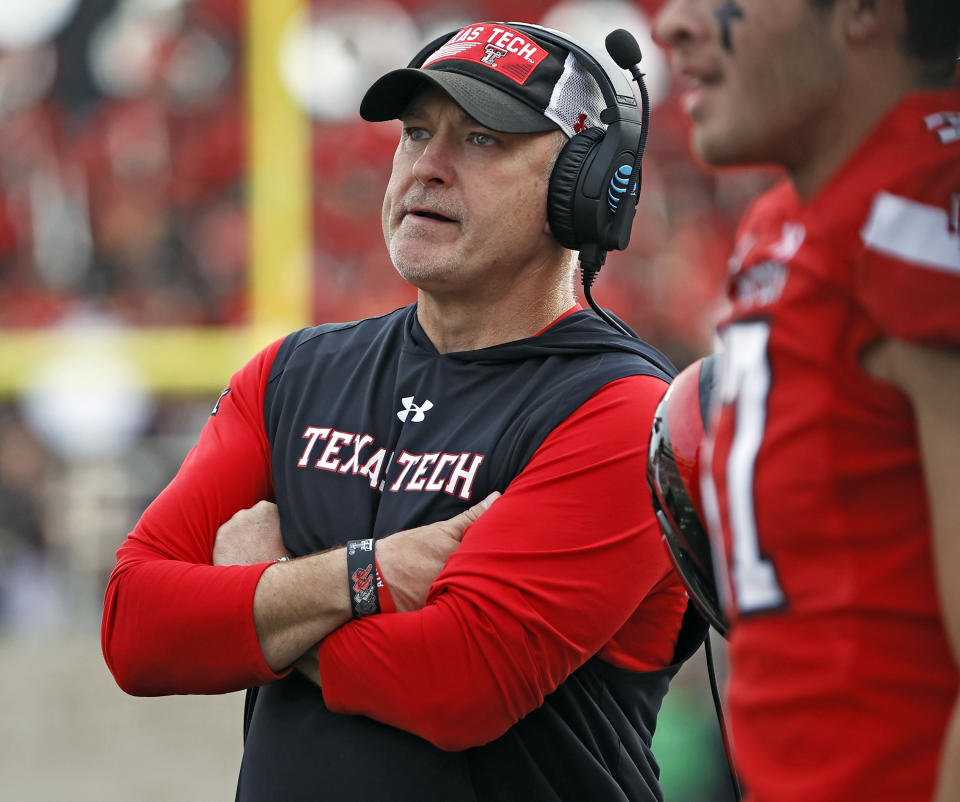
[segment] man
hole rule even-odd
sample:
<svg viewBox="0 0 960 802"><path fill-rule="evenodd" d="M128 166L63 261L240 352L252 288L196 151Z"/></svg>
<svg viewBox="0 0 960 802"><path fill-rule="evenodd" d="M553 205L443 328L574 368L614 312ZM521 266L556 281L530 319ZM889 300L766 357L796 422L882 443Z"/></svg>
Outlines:
<svg viewBox="0 0 960 802"><path fill-rule="evenodd" d="M960 800L960 720L956 711L960 641L960 504L960 231L960 100L953 63L960 49L960 5L950 0L673 0L660 11L655 32L692 86L684 99L697 153L712 166L771 163L784 167L789 179L758 200L742 223L731 265L728 312L719 326L722 366L705 461L704 504L720 567L731 627L729 701L735 762L753 801Z"/></svg>
<svg viewBox="0 0 960 802"><path fill-rule="evenodd" d="M553 238L545 215L550 168L576 125L599 125L600 91L563 47L502 25L487 22L461 30L421 68L391 72L369 89L360 110L368 120L403 120L383 210L383 230L391 259L402 276L418 288L418 303L382 317L305 329L269 346L234 376L178 476L149 507L121 550L106 593L103 652L120 686L132 694L214 693L261 686L248 694L238 799L661 800L650 744L659 705L672 675L698 638L679 638L688 601L660 542L644 480L644 455L653 409L674 370L657 350L613 331L575 303L573 290L574 255ZM503 52L494 60L482 45L493 36Z"/></svg>

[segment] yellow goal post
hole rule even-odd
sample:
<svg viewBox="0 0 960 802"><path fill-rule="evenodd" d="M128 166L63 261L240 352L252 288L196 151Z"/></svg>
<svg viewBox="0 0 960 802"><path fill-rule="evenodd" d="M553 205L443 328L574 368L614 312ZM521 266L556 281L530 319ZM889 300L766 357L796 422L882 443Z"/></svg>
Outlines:
<svg viewBox="0 0 960 802"><path fill-rule="evenodd" d="M310 121L288 93L281 80L279 65L280 44L288 26L301 10L304 0L246 0L245 85L247 140L247 207L250 235L248 282L248 324L238 327L120 327L107 330L75 328L0 329L0 397L16 396L39 367L68 353L73 359L102 356L105 346L111 354L127 363L140 375L150 391L162 394L212 394L224 386L232 373L260 348L279 336L310 323L313 290L312 267Z"/></svg>

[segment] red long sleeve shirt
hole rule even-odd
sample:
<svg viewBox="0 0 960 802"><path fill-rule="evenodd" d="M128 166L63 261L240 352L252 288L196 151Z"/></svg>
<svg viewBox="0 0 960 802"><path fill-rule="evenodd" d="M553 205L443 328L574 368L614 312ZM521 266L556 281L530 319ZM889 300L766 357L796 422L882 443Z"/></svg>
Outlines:
<svg viewBox="0 0 960 802"><path fill-rule="evenodd" d="M640 671L669 665L687 600L660 540L644 476L650 421L665 384L650 376L630 376L607 384L550 433L496 503L470 530L432 588L425 609L410 613L384 614L345 625L322 641L319 651L324 699L331 711L363 714L424 737L445 748L460 749L493 739L534 708L574 670L595 653L615 665ZM132 694L217 693L268 683L279 677L263 661L252 622L253 593L265 565L222 567L210 566L215 531L236 512L273 495L271 456L264 425L264 394L279 341L266 349L237 373L177 476L147 510L122 547L107 589L102 634L104 655L120 686ZM341 532L340 541L366 536L367 532Z"/></svg>

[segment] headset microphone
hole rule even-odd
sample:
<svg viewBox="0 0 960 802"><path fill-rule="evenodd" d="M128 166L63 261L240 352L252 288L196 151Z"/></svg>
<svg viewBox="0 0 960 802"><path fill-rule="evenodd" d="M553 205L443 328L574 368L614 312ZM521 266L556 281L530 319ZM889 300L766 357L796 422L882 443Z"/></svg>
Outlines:
<svg viewBox="0 0 960 802"><path fill-rule="evenodd" d="M606 49L617 65L622 69L630 71L639 81L644 75L639 70L639 64L642 59L641 51L635 37L623 28L615 30L606 36L605 43Z"/></svg>
<svg viewBox="0 0 960 802"><path fill-rule="evenodd" d="M613 237L619 244L613 247L624 249L629 241L630 232L641 183L641 163L644 153L648 130L649 118L649 99L643 73L639 69L642 53L634 36L624 29L619 28L607 35L605 42L607 52L619 67L630 72L639 86L642 109L641 134L630 177L630 184L626 196L631 208L623 210L614 223Z"/></svg>
<svg viewBox="0 0 960 802"><path fill-rule="evenodd" d="M622 166L611 179L609 193L610 207L615 213L603 243L585 243L580 252L581 273L584 295L590 306L608 325L625 334L632 336L636 335L605 312L596 304L592 296L591 287L606 258L607 249L624 250L628 245L641 183L641 165L647 138L649 122L649 95L639 65L642 55L639 45L633 35L621 28L611 32L605 39L606 50L618 67L631 73L639 88L641 100L640 133L632 167Z"/></svg>

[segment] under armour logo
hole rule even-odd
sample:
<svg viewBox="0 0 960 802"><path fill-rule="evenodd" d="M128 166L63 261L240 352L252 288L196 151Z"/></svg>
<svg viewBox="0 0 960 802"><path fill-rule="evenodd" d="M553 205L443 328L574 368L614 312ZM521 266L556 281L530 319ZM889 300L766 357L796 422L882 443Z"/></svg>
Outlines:
<svg viewBox="0 0 960 802"><path fill-rule="evenodd" d="M489 44L485 45L485 55L481 62L495 67L497 59L505 57L508 53L506 50Z"/></svg>
<svg viewBox="0 0 960 802"><path fill-rule="evenodd" d="M425 418L425 413L433 408L434 404L429 399L419 406L414 403L414 396L401 398L404 408L397 412L397 416L402 422L406 422L410 413L414 413L412 418L410 418L410 422L422 422Z"/></svg>
<svg viewBox="0 0 960 802"><path fill-rule="evenodd" d="M579 133L583 131L587 128L586 122L587 116L584 112L579 115L579 121L573 125L573 129L575 133Z"/></svg>

